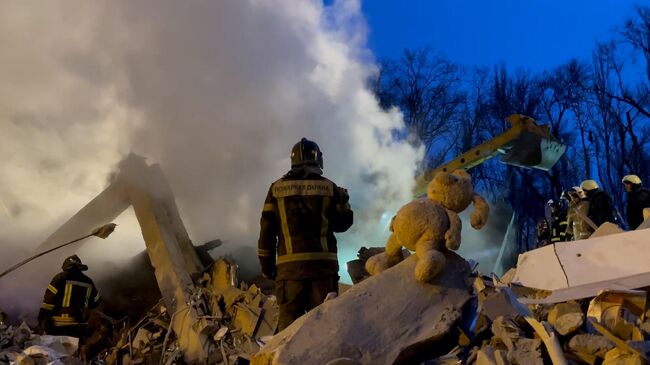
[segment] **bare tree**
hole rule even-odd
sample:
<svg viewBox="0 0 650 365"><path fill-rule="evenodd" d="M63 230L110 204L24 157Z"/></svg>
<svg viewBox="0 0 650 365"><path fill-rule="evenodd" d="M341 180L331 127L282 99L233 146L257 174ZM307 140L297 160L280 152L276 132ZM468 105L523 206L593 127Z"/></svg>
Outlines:
<svg viewBox="0 0 650 365"><path fill-rule="evenodd" d="M424 146L431 165L437 165L443 162L447 154L452 147L445 143L439 144L435 150L436 143L455 131L459 109L464 98L463 93L459 90L461 70L459 66L438 55L432 53L429 48L417 50L405 50L401 59L397 61L387 61L383 63L382 70L376 88L381 104L385 107L393 105L398 106L404 114L405 123L411 136L415 137Z"/></svg>
<svg viewBox="0 0 650 365"><path fill-rule="evenodd" d="M623 175L630 173L639 175L646 180L648 176L647 170L648 162L645 151L648 141L647 119L643 118L644 114L626 99L627 88L624 78L626 64L616 43L612 42L604 44L599 44L594 54L593 63L594 67L593 88L593 95L595 114L594 123L598 123L600 128L595 128L591 140L594 146L598 170L601 182L613 197L620 210L623 206L624 196L621 188L620 180Z"/></svg>
<svg viewBox="0 0 650 365"><path fill-rule="evenodd" d="M407 50L399 60L384 62L374 87L383 107L396 106L402 110L407 128L406 134L413 137L413 141L425 146L427 153L426 165L433 167L502 133L511 126L504 119L512 113L525 114L550 125L551 133L568 145L566 156L548 172L508 166L493 159L471 170L477 189L492 199L505 198L515 210L518 220L517 234L520 251L530 250L534 241L536 220L543 215L545 201L558 198L562 191L586 178L598 178L603 188L611 194L618 208L622 209L625 197L620 181L623 175L633 173L650 182L650 159L647 154L650 143L650 21L650 6L640 6L612 41L596 44L590 62L573 59L548 71L537 74L521 71L510 73L504 64L496 66L492 72L484 68L460 67L428 49Z"/></svg>
<svg viewBox="0 0 650 365"><path fill-rule="evenodd" d="M649 82L650 80L650 7L646 6L637 6L636 11L636 18L631 18L627 20L621 33L625 40L626 40L636 49L641 51L645 57L646 65L646 75Z"/></svg>
<svg viewBox="0 0 650 365"><path fill-rule="evenodd" d="M542 95L540 105L545 120L550 126L551 134L560 139L570 147L567 153L568 158L563 159L547 174L555 197L559 197L562 191L569 187L577 184L576 177L580 174L583 165L574 163L576 154L581 157L585 154L579 154L574 142L577 137L581 137L586 140L584 135L578 136L575 132L576 116L574 112L577 105L581 105L588 98L590 84L589 80L588 65L573 59L549 72L545 72L539 79L539 85Z"/></svg>

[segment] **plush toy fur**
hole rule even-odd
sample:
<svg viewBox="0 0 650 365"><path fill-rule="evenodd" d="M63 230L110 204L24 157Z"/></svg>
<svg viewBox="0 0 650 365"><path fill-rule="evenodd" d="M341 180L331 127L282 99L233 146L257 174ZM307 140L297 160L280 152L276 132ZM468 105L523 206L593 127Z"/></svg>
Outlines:
<svg viewBox="0 0 650 365"><path fill-rule="evenodd" d="M391 223L391 229L392 233L386 244L386 252L372 257L366 263L366 270L373 275L395 265L403 259L401 251L403 247L416 252L418 259L415 270L416 279L422 282L428 282L440 273L445 266L446 260L441 250L447 249L456 250L460 247L462 223L457 214L465 210L473 202L475 210L471 213L470 222L473 228L480 229L486 224L489 214L489 207L484 198L474 192L471 178L465 170L458 170L451 173L439 172L428 185L427 197L414 200L401 207L394 217Z"/></svg>

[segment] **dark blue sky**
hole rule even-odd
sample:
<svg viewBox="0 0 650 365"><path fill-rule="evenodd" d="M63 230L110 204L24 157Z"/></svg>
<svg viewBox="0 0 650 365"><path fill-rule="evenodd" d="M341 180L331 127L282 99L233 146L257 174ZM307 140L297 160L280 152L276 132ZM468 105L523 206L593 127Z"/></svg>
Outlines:
<svg viewBox="0 0 650 365"><path fill-rule="evenodd" d="M454 61L467 65L492 65L502 62L510 69L520 68L535 71L549 68L565 62L572 57L589 58L596 40L610 40L615 27L621 27L625 19L633 14L635 5L644 2L637 0L403 0L362 0L362 6L370 28L369 45L378 59L399 57L403 49L430 46Z"/></svg>

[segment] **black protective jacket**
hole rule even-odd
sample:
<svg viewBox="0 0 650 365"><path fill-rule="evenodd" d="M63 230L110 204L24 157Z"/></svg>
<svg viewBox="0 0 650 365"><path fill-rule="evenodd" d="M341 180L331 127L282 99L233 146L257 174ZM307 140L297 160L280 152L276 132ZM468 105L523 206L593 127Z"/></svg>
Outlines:
<svg viewBox="0 0 650 365"><path fill-rule="evenodd" d="M85 311L89 308L94 308L99 304L100 296L92 280L79 270L73 269L74 270L64 271L56 275L46 289L38 318L39 322L46 320L50 321L49 325L57 327L83 324L85 321Z"/></svg>
<svg viewBox="0 0 650 365"><path fill-rule="evenodd" d="M552 213L551 236L551 243L562 242L566 241L566 234L568 222L567 219L567 212L564 210L560 210Z"/></svg>
<svg viewBox="0 0 650 365"><path fill-rule="evenodd" d="M349 204L347 192L319 174L320 170L312 168L293 169L286 175L272 184L267 194L262 212L260 236L258 243L258 254L263 273L267 276L279 280L297 280L315 278L338 274L337 243L333 232L344 232L353 224L353 213Z"/></svg>
<svg viewBox="0 0 650 365"><path fill-rule="evenodd" d="M614 212L614 208L611 199L608 194L601 190L587 192L587 195L589 202L588 216L598 227L606 222L610 222L615 223Z"/></svg>
<svg viewBox="0 0 650 365"><path fill-rule="evenodd" d="M627 212L627 220L631 230L636 229L643 221L643 209L650 207L650 190L643 187L635 187L632 191L628 193Z"/></svg>

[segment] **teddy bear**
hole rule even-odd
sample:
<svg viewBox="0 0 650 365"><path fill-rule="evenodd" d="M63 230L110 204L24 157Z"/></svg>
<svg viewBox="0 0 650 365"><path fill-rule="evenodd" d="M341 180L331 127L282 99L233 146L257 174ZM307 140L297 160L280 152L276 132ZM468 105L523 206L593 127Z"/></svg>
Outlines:
<svg viewBox="0 0 650 365"><path fill-rule="evenodd" d="M390 225L391 234L386 243L386 251L368 259L365 266L367 271L372 275L376 274L398 263L403 260L402 247L415 252L418 259L415 269L415 278L421 282L429 282L442 271L446 262L445 257L441 250L457 250L461 242L461 234L462 222L457 214L463 211L473 202L474 208L470 216L471 226L475 229L480 229L486 224L489 214L489 207L485 199L474 191L470 175L464 170L456 170L450 173L446 172L438 172L427 186L427 196L412 201L401 207L393 218Z"/></svg>

